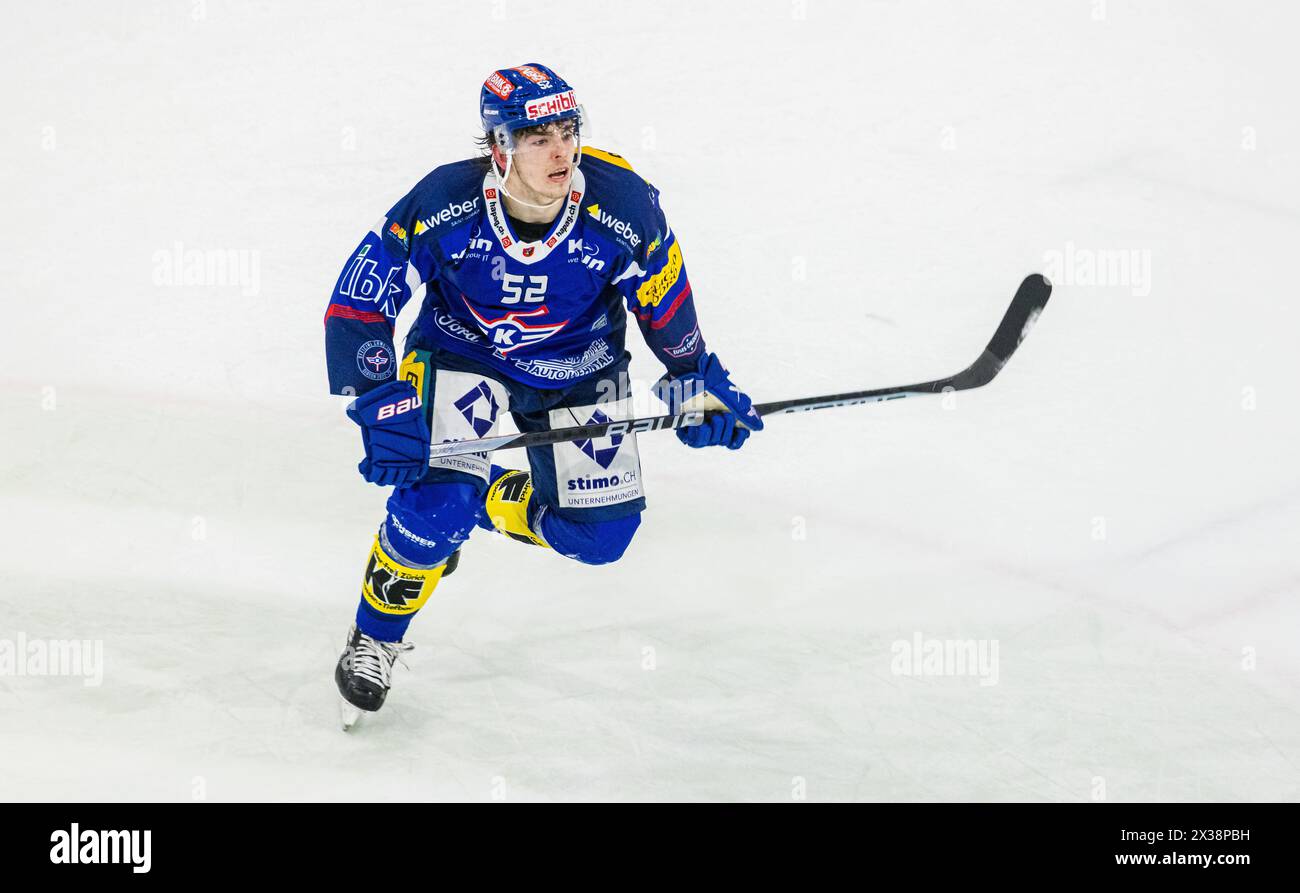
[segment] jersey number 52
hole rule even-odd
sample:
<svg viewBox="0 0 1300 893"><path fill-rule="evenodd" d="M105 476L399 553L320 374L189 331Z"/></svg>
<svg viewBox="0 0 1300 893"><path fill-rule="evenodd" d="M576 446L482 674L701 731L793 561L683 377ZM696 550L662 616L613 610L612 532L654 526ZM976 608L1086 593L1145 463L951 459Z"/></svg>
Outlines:
<svg viewBox="0 0 1300 893"><path fill-rule="evenodd" d="M544 302L548 281L547 275L527 276L505 273L502 277L502 288L505 294L501 301L502 304L516 304L521 301L529 303Z"/></svg>

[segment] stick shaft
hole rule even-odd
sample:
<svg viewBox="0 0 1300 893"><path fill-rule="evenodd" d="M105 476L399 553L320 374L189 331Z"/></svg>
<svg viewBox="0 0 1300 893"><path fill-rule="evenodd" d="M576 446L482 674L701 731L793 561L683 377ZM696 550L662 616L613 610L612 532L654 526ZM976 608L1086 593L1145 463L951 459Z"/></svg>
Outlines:
<svg viewBox="0 0 1300 893"><path fill-rule="evenodd" d="M995 377L1027 334L1050 296L1051 285L1042 275L1034 274L1023 281L988 345L977 359L965 369L949 377L921 383L756 404L753 408L761 417L820 409L880 402L908 397L981 387ZM711 410L659 416L463 441L431 445L431 459L454 455L518 448L693 426L705 423L720 411Z"/></svg>

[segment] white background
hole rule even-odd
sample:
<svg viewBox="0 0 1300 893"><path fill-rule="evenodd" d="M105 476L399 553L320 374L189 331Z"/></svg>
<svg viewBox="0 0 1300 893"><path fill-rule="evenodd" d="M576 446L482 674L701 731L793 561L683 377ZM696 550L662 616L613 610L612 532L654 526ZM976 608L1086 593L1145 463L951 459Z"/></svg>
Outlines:
<svg viewBox="0 0 1300 893"><path fill-rule="evenodd" d="M1297 13L1278 3L960 2L544 3L173 2L23 4L7 10L0 48L3 79L0 424L0 636L102 640L104 681L0 676L0 799L925 800L1261 800L1300 798L1300 594L1295 248L1300 231L1300 126L1295 111ZM1020 279L1057 252L1131 251L1150 261L1150 280L1090 283L1081 264L1066 268L1034 333L993 386L961 395L776 418L740 452L688 450L667 433L641 440L649 509L635 544L619 564L594 569L481 532L410 631L416 645L385 709L350 736L338 731L333 674L385 494L356 475L360 439L326 389L321 318L336 275L365 230L430 168L474 153L479 85L493 69L533 61L555 67L591 113L591 143L623 154L656 186L684 249L706 340L758 401L887 385L952 373L978 355ZM998 680L893 673L893 643L915 637L997 642ZM252 252L257 281L165 285L179 250ZM632 333L637 376L660 372Z"/></svg>

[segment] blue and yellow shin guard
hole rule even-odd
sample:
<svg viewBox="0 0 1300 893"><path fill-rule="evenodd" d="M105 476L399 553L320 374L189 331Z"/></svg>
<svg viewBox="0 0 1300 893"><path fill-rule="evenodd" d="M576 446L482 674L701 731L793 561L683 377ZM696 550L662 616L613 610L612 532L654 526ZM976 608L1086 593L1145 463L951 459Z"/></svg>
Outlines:
<svg viewBox="0 0 1300 893"><path fill-rule="evenodd" d="M388 553L377 534L370 554L363 579L361 603L357 613L357 625L364 633L382 641L400 641L414 615L426 603L446 569L447 562L428 568L409 567Z"/></svg>

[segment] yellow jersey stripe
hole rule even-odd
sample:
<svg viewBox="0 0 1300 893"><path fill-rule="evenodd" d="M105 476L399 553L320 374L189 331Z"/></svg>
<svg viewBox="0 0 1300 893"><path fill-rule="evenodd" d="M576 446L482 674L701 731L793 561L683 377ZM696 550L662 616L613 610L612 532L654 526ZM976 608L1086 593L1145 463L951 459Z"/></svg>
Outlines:
<svg viewBox="0 0 1300 893"><path fill-rule="evenodd" d="M582 150L584 155L589 155L595 158L628 170L633 171L632 166L622 156L603 150L588 146L584 146Z"/></svg>

